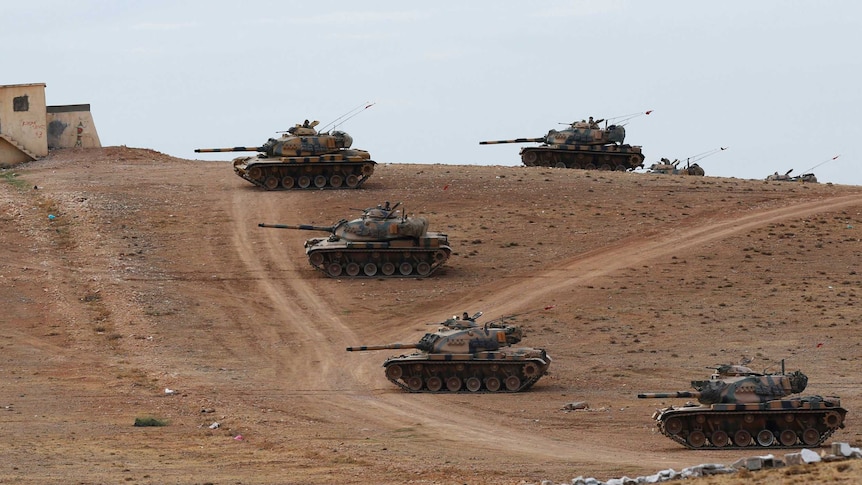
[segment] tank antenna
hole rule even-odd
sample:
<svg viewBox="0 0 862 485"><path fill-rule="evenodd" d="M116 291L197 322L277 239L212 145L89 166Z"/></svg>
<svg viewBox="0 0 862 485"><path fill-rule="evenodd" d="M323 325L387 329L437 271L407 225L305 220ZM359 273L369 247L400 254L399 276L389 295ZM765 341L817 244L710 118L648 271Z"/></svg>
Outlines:
<svg viewBox="0 0 862 485"><path fill-rule="evenodd" d="M814 169L818 167L836 159L840 157L840 154L829 159L825 160L810 168L804 171L805 172L810 172Z"/></svg>
<svg viewBox="0 0 862 485"><path fill-rule="evenodd" d="M322 132L326 131L327 128L331 126L336 127L347 121L358 114L376 104L375 102L370 102L366 101L343 114L320 129L319 131Z"/></svg>
<svg viewBox="0 0 862 485"><path fill-rule="evenodd" d="M607 118L605 120L606 126L609 121L614 120L619 120L618 122L612 123L618 125L622 125L626 122L632 119L643 115L647 115L651 114L654 110L648 110L644 112L637 112L619 116Z"/></svg>

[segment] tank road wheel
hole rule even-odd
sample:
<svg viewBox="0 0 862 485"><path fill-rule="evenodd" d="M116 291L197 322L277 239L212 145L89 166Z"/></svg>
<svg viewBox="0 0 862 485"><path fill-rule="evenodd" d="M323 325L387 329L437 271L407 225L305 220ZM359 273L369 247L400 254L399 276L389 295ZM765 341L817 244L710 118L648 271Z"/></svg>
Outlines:
<svg viewBox="0 0 862 485"><path fill-rule="evenodd" d="M333 262L328 265L326 269L327 269L327 274L328 274L333 277L337 277L341 275L342 273L342 267L339 263L335 263Z"/></svg>
<svg viewBox="0 0 862 485"><path fill-rule="evenodd" d="M370 263L366 263L363 267L363 271L365 275L370 277L376 275L378 269L376 264L372 262L368 262Z"/></svg>
<svg viewBox="0 0 862 485"><path fill-rule="evenodd" d="M705 434L700 430L694 430L688 435L687 441L692 447L696 448L700 448L705 444L706 440Z"/></svg>
<svg viewBox="0 0 862 485"><path fill-rule="evenodd" d="M427 379L426 385L429 390L433 392L437 392L441 390L443 386L443 382L441 378L436 376L432 376Z"/></svg>
<svg viewBox="0 0 862 485"><path fill-rule="evenodd" d="M523 366L522 371L525 377L531 378L538 376L539 372L539 368L536 364L532 362L528 362Z"/></svg>
<svg viewBox="0 0 862 485"><path fill-rule="evenodd" d="M285 189L290 189L294 187L295 181L293 177L289 176L282 177L281 184Z"/></svg>
<svg viewBox="0 0 862 485"><path fill-rule="evenodd" d="M354 174L351 174L346 177L345 182L348 188L354 188L358 186L360 180L358 176Z"/></svg>
<svg viewBox="0 0 862 485"><path fill-rule="evenodd" d="M416 269L418 274L422 276L427 276L431 271L431 267L429 263L425 262L421 262L417 264Z"/></svg>
<svg viewBox="0 0 862 485"><path fill-rule="evenodd" d="M409 262L402 262L399 266L399 273L402 275L406 276L411 274L413 270L412 264Z"/></svg>
<svg viewBox="0 0 862 485"><path fill-rule="evenodd" d="M798 438L794 430L786 429L781 432L779 436L779 440L782 445L787 447L792 446L796 444L798 440Z"/></svg>
<svg viewBox="0 0 862 485"><path fill-rule="evenodd" d="M528 151L522 154L522 162L527 166L534 166L536 161L539 159L535 151Z"/></svg>
<svg viewBox="0 0 862 485"><path fill-rule="evenodd" d="M386 377L392 380L397 380L401 378L403 374L403 370L400 365L394 364L387 367L385 371Z"/></svg>
<svg viewBox="0 0 862 485"><path fill-rule="evenodd" d="M811 446L817 443L820 439L820 433L816 429L812 428L808 428L803 431L801 438L802 438L802 442L806 445Z"/></svg>
<svg viewBox="0 0 862 485"><path fill-rule="evenodd" d="M830 428L837 428L841 422L840 415L836 412L829 412L824 416L823 421L826 426Z"/></svg>
<svg viewBox="0 0 862 485"><path fill-rule="evenodd" d="M451 376L446 379L446 386L448 390L452 392L456 392L460 390L462 385L462 382L460 378L456 376Z"/></svg>
<svg viewBox="0 0 862 485"><path fill-rule="evenodd" d="M762 429L764 430L759 431L756 437L757 444L760 446L765 447L771 446L775 442L775 437L771 430L766 429Z"/></svg>
<svg viewBox="0 0 862 485"><path fill-rule="evenodd" d="M313 266L318 267L322 265L324 261L324 255L318 252L314 252L316 253L312 253L309 257L310 262Z"/></svg>
<svg viewBox="0 0 862 485"><path fill-rule="evenodd" d="M332 187L335 188L341 187L344 181L343 177L340 175L336 174L331 176L329 182Z"/></svg>
<svg viewBox="0 0 862 485"><path fill-rule="evenodd" d="M499 378L491 376L485 379L485 386L488 391L493 392L498 392L501 387L501 382Z"/></svg>
<svg viewBox="0 0 862 485"><path fill-rule="evenodd" d="M353 277L357 276L360 272L360 265L354 262L351 262L346 265L345 270L347 275Z"/></svg>
<svg viewBox="0 0 862 485"><path fill-rule="evenodd" d="M564 162L560 161L559 161L554 164L555 168L567 168L566 164Z"/></svg>
<svg viewBox="0 0 862 485"><path fill-rule="evenodd" d="M611 169L611 165L607 163L603 163L599 168L600 170L605 171L610 171Z"/></svg>
<svg viewBox="0 0 862 485"><path fill-rule="evenodd" d="M265 179L264 183L264 187L268 190L273 190L277 189L279 185L279 179L273 176L269 176Z"/></svg>
<svg viewBox="0 0 862 485"><path fill-rule="evenodd" d="M741 429L734 433L734 438L733 436L734 444L738 447L748 447L751 443L751 435L747 430Z"/></svg>
<svg viewBox="0 0 862 485"><path fill-rule="evenodd" d="M678 418L674 417L670 417L664 424L664 428L666 432L672 435L677 435L682 431L683 427L682 421Z"/></svg>
<svg viewBox="0 0 862 485"><path fill-rule="evenodd" d="M585 170L595 170L596 168L595 164L594 164L590 162L590 163L585 164L584 167Z"/></svg>
<svg viewBox="0 0 862 485"><path fill-rule="evenodd" d="M481 387L481 381L478 377L472 376L465 381L465 385L468 391L473 392L477 392Z"/></svg>
<svg viewBox="0 0 862 485"><path fill-rule="evenodd" d="M422 378L418 376L412 376L406 379L406 383L408 387L411 391L418 391L422 389L423 383Z"/></svg>
<svg viewBox="0 0 862 485"><path fill-rule="evenodd" d="M257 180L261 179L262 175L262 169L259 167L253 167L249 169L248 174L251 179L256 180Z"/></svg>
<svg viewBox="0 0 862 485"><path fill-rule="evenodd" d="M320 188L322 188L326 186L327 180L325 176L321 175L316 175L313 180L315 187Z"/></svg>
<svg viewBox="0 0 862 485"><path fill-rule="evenodd" d="M584 168L582 166L579 162L573 162L569 167L569 168L576 169L580 169Z"/></svg>
<svg viewBox="0 0 862 485"><path fill-rule="evenodd" d="M381 265L381 272L386 276L390 276L394 274L396 269L394 264L391 262L386 262Z"/></svg>
<svg viewBox="0 0 862 485"><path fill-rule="evenodd" d="M627 170L627 168L623 165L621 164L617 164L615 170L617 171L621 171L623 172Z"/></svg>
<svg viewBox="0 0 862 485"><path fill-rule="evenodd" d="M304 189L309 187L311 184L311 178L306 175L302 175L298 178L297 183L299 187Z"/></svg>
<svg viewBox="0 0 862 485"><path fill-rule="evenodd" d="M507 390L511 391L515 391L520 388L521 384L520 378L516 376L510 376L505 379L504 383Z"/></svg>
<svg viewBox="0 0 862 485"><path fill-rule="evenodd" d="M730 440L728 434L721 430L713 432L710 438L711 443L715 446L720 448L728 445Z"/></svg>

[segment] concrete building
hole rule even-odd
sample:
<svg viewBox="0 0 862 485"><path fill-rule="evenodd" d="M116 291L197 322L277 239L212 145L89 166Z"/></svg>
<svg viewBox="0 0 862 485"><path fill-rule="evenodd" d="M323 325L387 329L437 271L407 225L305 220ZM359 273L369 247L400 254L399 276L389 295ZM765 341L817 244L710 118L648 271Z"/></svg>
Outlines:
<svg viewBox="0 0 862 485"><path fill-rule="evenodd" d="M88 105L46 106L45 83L31 83L33 84L0 85L0 167L8 167L47 156L49 148L92 147L101 147L100 141Z"/></svg>

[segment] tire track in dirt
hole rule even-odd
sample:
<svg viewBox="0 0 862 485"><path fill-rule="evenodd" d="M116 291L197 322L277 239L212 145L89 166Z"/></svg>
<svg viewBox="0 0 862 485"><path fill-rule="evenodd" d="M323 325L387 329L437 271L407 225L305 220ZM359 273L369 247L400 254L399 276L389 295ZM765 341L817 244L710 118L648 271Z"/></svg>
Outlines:
<svg viewBox="0 0 862 485"><path fill-rule="evenodd" d="M249 274L262 275L254 284L260 289L248 291L250 295L265 298L275 311L264 316L268 320L276 319L277 324L271 336L247 335L248 338L273 338L297 343L284 352L274 352L267 357L277 362L277 376L292 387L321 390L334 390L344 383L346 370L332 354L337 351L343 352L344 339L352 338L353 334L311 284L301 276L299 268L307 265L304 254L298 259L294 250L287 250L283 244L284 232L260 229L261 234L252 236L251 231L257 231L257 221L267 221L282 208L294 206L293 200L302 194L276 194L280 197L262 197L257 193L249 195L249 191L235 191L232 205L233 217L232 239L234 248ZM255 335L261 326L254 326Z"/></svg>
<svg viewBox="0 0 862 485"><path fill-rule="evenodd" d="M464 307L473 307L481 297L484 307L491 309L495 315L512 314L542 306L554 294L577 285L583 285L596 278L658 258L668 256L768 224L794 218L806 217L819 213L839 210L849 206L862 204L862 196L852 195L796 204L775 209L760 211L747 215L727 214L725 219L693 227L681 227L647 238L636 237L627 239L607 247L576 256L563 263L560 269L547 270L535 276L527 276L514 283L496 283L471 292L449 308L450 313Z"/></svg>

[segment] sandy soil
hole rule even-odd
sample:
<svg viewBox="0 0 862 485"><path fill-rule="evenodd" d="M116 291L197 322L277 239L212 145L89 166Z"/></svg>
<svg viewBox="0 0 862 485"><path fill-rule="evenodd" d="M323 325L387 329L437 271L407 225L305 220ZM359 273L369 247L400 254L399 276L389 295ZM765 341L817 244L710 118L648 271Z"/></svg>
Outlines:
<svg viewBox="0 0 862 485"><path fill-rule="evenodd" d="M708 377L710 366L752 357L754 369L777 368L781 359L810 376L806 394L838 395L849 412L846 427L831 438L859 446L862 291L862 187L523 167L382 164L361 190L265 192L236 177L228 164L176 159L151 150L112 148L56 151L47 159L2 172L0 187L0 303L0 483L518 483L565 482L579 475L608 479L706 463L728 463L766 451L690 451L659 435L651 421L653 410L674 401L635 399L639 391L687 390L689 380ZM435 323L461 311L483 311L485 321L511 315L528 333L521 345L547 349L554 359L549 373L527 392L514 394L409 394L385 380L381 363L396 351L346 353L346 345L415 342ZM309 266L301 244L316 233L258 228L258 222L327 225L384 201L401 202L409 215L428 217L431 230L448 233L454 252L446 267L425 279L329 279ZM800 483L823 480L851 483L862 480L862 464L699 480L694 483ZM133 427L139 417L167 421L164 427ZM565 403L586 400L590 409L566 412Z"/></svg>

